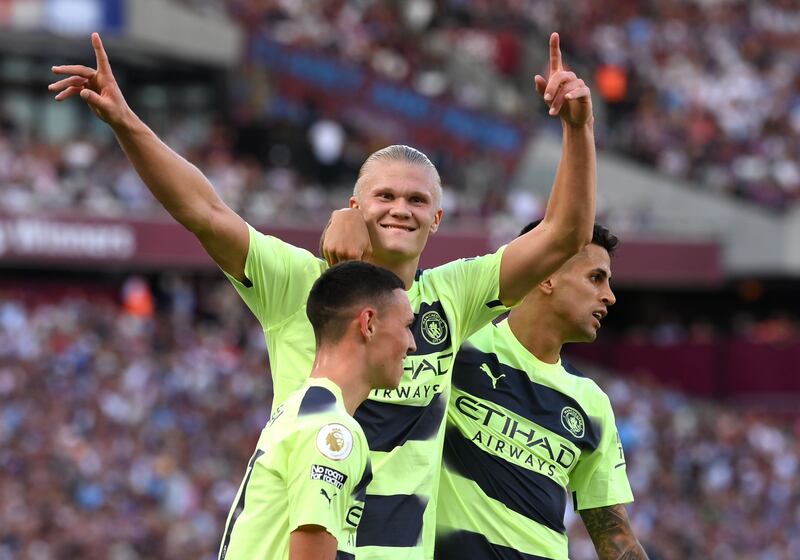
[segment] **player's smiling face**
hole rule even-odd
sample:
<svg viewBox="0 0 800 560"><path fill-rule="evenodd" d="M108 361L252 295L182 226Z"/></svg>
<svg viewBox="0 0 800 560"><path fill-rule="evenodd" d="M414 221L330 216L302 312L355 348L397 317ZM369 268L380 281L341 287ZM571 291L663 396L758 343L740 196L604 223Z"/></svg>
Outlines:
<svg viewBox="0 0 800 560"><path fill-rule="evenodd" d="M350 206L361 210L369 232L375 263L389 263L418 258L425 247L429 235L437 230L442 217L434 172L426 166L399 161L376 161L371 164L364 174L358 194L351 199Z"/></svg>
<svg viewBox="0 0 800 560"><path fill-rule="evenodd" d="M397 289L393 291L390 301L381 306L380 310L374 321L375 334L368 359L371 365L372 377L370 381L372 388L395 389L400 383L403 372L403 361L407 354L417 349L410 327L415 319L407 295L404 290Z"/></svg>
<svg viewBox="0 0 800 560"><path fill-rule="evenodd" d="M614 304L616 299L610 286L611 271L610 264L610 257L606 249L591 243L563 266L551 279L553 288L552 299L553 309L561 319L564 327L564 342L590 342L595 340L602 321L608 311L608 307Z"/></svg>

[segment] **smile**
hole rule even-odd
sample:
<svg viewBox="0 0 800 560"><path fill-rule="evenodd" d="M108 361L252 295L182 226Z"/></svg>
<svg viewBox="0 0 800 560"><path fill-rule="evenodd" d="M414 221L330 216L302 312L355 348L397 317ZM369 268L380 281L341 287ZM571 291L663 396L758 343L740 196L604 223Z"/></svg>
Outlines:
<svg viewBox="0 0 800 560"><path fill-rule="evenodd" d="M386 224L382 224L379 226L385 229L397 229L403 231L413 232L417 228L413 228L409 226L395 225Z"/></svg>
<svg viewBox="0 0 800 560"><path fill-rule="evenodd" d="M608 314L607 309L601 308L592 312L592 316L599 322Z"/></svg>

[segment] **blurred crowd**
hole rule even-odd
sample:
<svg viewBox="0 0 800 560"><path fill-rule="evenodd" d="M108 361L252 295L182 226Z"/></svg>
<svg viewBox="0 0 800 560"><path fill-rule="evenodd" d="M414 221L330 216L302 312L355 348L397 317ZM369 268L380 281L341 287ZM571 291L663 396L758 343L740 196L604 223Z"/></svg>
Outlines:
<svg viewBox="0 0 800 560"><path fill-rule="evenodd" d="M53 292L25 286L24 291L0 287L0 388L0 559L107 558L111 560L215 558L222 527L260 430L269 415L271 391L262 332L230 287L219 281L200 283L179 277L151 281L132 276L118 289ZM636 502L629 508L635 530L653 560L793 560L800 556L800 416L772 417L692 400L659 387L605 375L598 380L612 398ZM574 514L568 513L574 560L594 558L593 548Z"/></svg>
<svg viewBox="0 0 800 560"><path fill-rule="evenodd" d="M529 123L543 115L543 105L532 92L531 74L547 67L546 34L559 29L567 60L595 88L598 142L651 164L663 172L713 191L725 192L774 207L785 207L800 196L800 42L800 10L793 1L698 0L657 2L653 0L596 1L582 0L412 0L408 2L349 2L342 0L181 0L200 9L225 10L252 33L264 32L281 43L312 48L362 65L382 77L400 82L427 96L447 98L461 105ZM350 122L309 107L302 122L254 117L247 107L235 106L226 124L207 115L182 115L158 130L168 143L204 170L227 203L254 223L318 219L322 223L329 210L342 206L364 157L383 144ZM85 134L63 144L47 143L26 130L20 135L6 114L0 121L0 211L75 210L107 215L149 215L161 212L109 136ZM529 190L508 191L510 180L488 156L477 154L465 162L442 165L448 223L495 225L512 218L515 226L541 214L543 201Z"/></svg>
<svg viewBox="0 0 800 560"><path fill-rule="evenodd" d="M800 557L800 418L796 414L781 418L694 401L681 394L615 377L602 377L599 382L611 399L626 457L628 474L636 501L628 507L634 530L652 560L682 559L703 560L788 560ZM595 558L592 543L572 515L571 559L580 560Z"/></svg>
<svg viewBox="0 0 800 560"><path fill-rule="evenodd" d="M621 341L652 343L662 345L673 345L685 343L711 343L729 338L760 344L776 344L800 341L800 320L788 311L777 311L762 317L757 317L753 314L741 312L734 315L725 328L705 318L681 318L674 313L662 312L659 316L648 322L641 321L626 328L622 334Z"/></svg>
<svg viewBox="0 0 800 560"><path fill-rule="evenodd" d="M532 119L536 107L530 77L546 65L546 38L553 29L561 33L567 61L593 85L596 99L606 102L597 126L601 143L651 164L666 174L768 206L783 207L800 197L800 79L799 54L800 9L794 0L668 0L414 0L401 3L286 0L227 0L228 11L254 33L264 31L281 42L318 48L369 67L382 76L406 83L424 95L452 97L462 105L493 111L515 118Z"/></svg>
<svg viewBox="0 0 800 560"><path fill-rule="evenodd" d="M347 206L360 166L375 147L369 138L331 119L313 118L298 124L278 120L258 128L239 127L210 120L206 122L181 118L161 133L165 142L203 171L217 192L227 204L251 223L272 225L325 224L332 210ZM0 212L15 213L55 212L84 213L107 217L148 218L167 215L138 176L112 137L83 135L59 144L48 143L18 128L9 121L0 128ZM461 168L443 174L443 208L447 216L447 224L466 227L500 217L513 219L512 234L533 217L540 216L544 208L538 195L527 191L510 191L491 187L498 184L496 170L482 173L485 161L479 157ZM331 147L331 136L336 138L336 146Z"/></svg>
<svg viewBox="0 0 800 560"><path fill-rule="evenodd" d="M800 81L800 43L797 38L800 27L800 7L792 0L743 1L648 1L640 0L559 2L551 18L545 17L541 22L559 29L576 29L566 40L579 58L592 66L596 93L608 103L607 144L652 164L665 174L692 181L714 191L731 193L767 206L785 207L800 197L800 96L798 92Z"/></svg>
<svg viewBox="0 0 800 560"><path fill-rule="evenodd" d="M433 97L445 96L466 107L488 110L510 116L521 116L524 107L532 105L532 90L517 87L518 74L523 67L528 13L520 20L519 8L525 10L524 2L481 2L457 0L413 0L406 2L349 2L342 0L307 1L303 0L227 0L229 12L252 33L264 33L280 42L301 47L312 47L368 68L382 77L409 85L417 92ZM539 46L547 57L546 43ZM531 85L530 75L525 84Z"/></svg>
<svg viewBox="0 0 800 560"><path fill-rule="evenodd" d="M0 520L0 559L106 558L116 560L147 558L215 558L222 527L260 429L268 418L271 393L262 333L248 316L239 316L228 298L237 298L228 288L209 295L208 321L189 317L186 312L198 313L191 291L175 286L167 314L157 316L147 287L135 279L126 285L123 306L113 301L92 301L79 297L27 306L19 299L0 297Z"/></svg>
<svg viewBox="0 0 800 560"><path fill-rule="evenodd" d="M166 214L136 173L112 138L102 140L82 136L59 145L48 144L8 131L0 134L0 211L23 213L42 211L81 212L110 217L152 217ZM165 134L165 139L206 174L222 198L235 210L254 223L265 223L275 216L288 215L302 219L307 215L329 210L334 202L328 200L328 191L315 184L296 167L289 166L289 149L275 149L273 159L263 162L235 156L230 140L230 129L220 126L210 126L190 134L179 124ZM338 208L347 198L339 200Z"/></svg>

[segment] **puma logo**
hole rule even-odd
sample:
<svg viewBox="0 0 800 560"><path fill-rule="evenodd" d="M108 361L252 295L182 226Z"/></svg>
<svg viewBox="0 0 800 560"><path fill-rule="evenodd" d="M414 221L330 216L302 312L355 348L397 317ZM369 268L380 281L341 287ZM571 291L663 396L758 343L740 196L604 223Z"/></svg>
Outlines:
<svg viewBox="0 0 800 560"><path fill-rule="evenodd" d="M329 496L325 489L320 489L320 494L328 500L330 506L332 502L332 498L336 496L336 493L332 494L334 495Z"/></svg>
<svg viewBox="0 0 800 560"><path fill-rule="evenodd" d="M496 385L498 381L502 378L506 376L505 373L495 377L489 367L486 363L481 363L480 369L490 377L492 384L492 388L496 390Z"/></svg>

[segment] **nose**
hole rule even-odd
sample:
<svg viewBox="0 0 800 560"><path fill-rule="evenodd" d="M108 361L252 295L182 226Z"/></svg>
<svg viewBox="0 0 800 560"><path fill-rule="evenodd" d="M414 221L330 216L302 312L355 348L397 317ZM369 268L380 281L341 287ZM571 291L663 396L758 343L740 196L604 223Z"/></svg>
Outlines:
<svg viewBox="0 0 800 560"><path fill-rule="evenodd" d="M402 197L397 197L394 201L391 207L390 212L390 216L397 218L409 218L411 215L407 201Z"/></svg>
<svg viewBox="0 0 800 560"><path fill-rule="evenodd" d="M416 344L412 333L409 330L408 337L408 342L407 355L412 353L417 350L416 349Z"/></svg>
<svg viewBox="0 0 800 560"><path fill-rule="evenodd" d="M603 295L602 300L605 305L608 306L614 305L616 301L615 295L610 287L608 287L605 294Z"/></svg>

